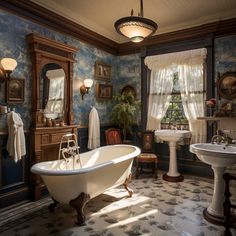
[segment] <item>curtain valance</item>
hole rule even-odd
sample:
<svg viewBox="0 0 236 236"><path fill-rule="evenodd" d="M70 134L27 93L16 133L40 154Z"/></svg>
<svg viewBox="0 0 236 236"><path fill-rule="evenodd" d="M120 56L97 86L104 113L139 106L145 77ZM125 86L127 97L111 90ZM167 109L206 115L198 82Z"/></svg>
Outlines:
<svg viewBox="0 0 236 236"><path fill-rule="evenodd" d="M206 58L207 54L207 49L205 48L200 48L202 49L197 49L184 51L172 53L158 55L152 56L147 56L144 61L145 65L151 70L157 70L161 68L165 68L167 67L169 68L178 65L182 65L186 64L190 65L199 64L203 64Z"/></svg>

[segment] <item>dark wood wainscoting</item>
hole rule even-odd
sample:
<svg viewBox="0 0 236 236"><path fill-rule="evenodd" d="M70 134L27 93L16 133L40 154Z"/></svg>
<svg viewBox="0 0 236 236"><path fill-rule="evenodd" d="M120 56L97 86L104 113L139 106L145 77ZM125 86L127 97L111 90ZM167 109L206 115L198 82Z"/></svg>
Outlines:
<svg viewBox="0 0 236 236"><path fill-rule="evenodd" d="M179 145L176 150L177 158L178 171L182 174L186 174L205 177L209 178L213 178L213 172L210 166L202 162L197 158L195 154L191 153L189 150L189 145ZM154 143L154 152L158 157L159 161L158 165L158 169L165 171L168 171L169 165L169 148L168 143L164 142L165 143ZM141 135L135 135L135 144L141 148L141 144L142 140L140 136ZM141 131L141 126L140 129Z"/></svg>
<svg viewBox="0 0 236 236"><path fill-rule="evenodd" d="M29 153L30 142L29 133L25 134L26 139L27 151L27 155L20 161L16 163L10 158L6 150L7 135L0 135L0 185L0 208L6 207L26 200L32 200L32 194L31 196L32 189L30 185L30 167L31 165ZM179 171L183 174L189 174L199 176L212 177L213 175L210 166L206 165L198 160L195 155L189 152L189 145L185 145L181 146L177 150L178 167ZM169 156L169 149L167 144L163 143L154 143L154 149L159 158L159 169L164 170L168 170ZM85 127L78 127L78 144L80 147L80 152L82 153L88 151L87 147L88 139L88 127L84 126ZM105 125L101 127L100 133L101 141L101 146L106 145L105 138L105 130L112 127L111 125ZM134 136L130 137L132 140L132 144L140 146L140 139L137 135L138 127L136 127ZM43 190L43 195L47 193L46 188L44 192Z"/></svg>
<svg viewBox="0 0 236 236"><path fill-rule="evenodd" d="M0 208L2 208L21 201L26 200L31 198L30 189L30 181L29 177L30 169L29 143L30 141L29 137L29 133L25 133L26 143L26 148L27 152L26 156L16 163L14 161L11 157L10 158L6 149L7 138L7 134L1 135L0 138Z"/></svg>
<svg viewBox="0 0 236 236"><path fill-rule="evenodd" d="M78 127L78 144L80 147L80 152L82 153L88 151L87 144L88 146L88 127L86 126L80 126L82 127ZM100 129L100 145L102 146L106 145L105 134L105 130L114 126L109 125L102 125Z"/></svg>
<svg viewBox="0 0 236 236"><path fill-rule="evenodd" d="M210 166L202 162L197 158L195 154L194 154L189 151L189 145L179 145L176 150L177 156L177 160L178 170L182 175L186 174L205 177L209 178L213 178L213 172ZM161 170L168 171L169 165L169 148L168 144L164 142L165 143L155 143L154 146L155 153L156 153L159 159L159 167Z"/></svg>

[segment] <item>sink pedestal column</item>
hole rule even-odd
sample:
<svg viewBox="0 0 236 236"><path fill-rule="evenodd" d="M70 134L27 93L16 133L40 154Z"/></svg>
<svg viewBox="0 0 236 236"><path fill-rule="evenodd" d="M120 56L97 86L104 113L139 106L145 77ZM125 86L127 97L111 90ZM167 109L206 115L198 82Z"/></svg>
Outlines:
<svg viewBox="0 0 236 236"><path fill-rule="evenodd" d="M223 205L225 197L224 196L224 192L225 186L223 178L223 175L226 169L226 167L220 167L212 166L212 168L214 172L214 190L211 204L210 205L210 206L203 211L204 218L208 221L214 224L223 225L224 221L224 212Z"/></svg>
<svg viewBox="0 0 236 236"><path fill-rule="evenodd" d="M168 173L167 173L163 175L163 179L170 182L180 182L184 180L184 177L178 172L177 165L176 148L176 142L174 141L169 141L169 156L170 154L169 161L169 169Z"/></svg>

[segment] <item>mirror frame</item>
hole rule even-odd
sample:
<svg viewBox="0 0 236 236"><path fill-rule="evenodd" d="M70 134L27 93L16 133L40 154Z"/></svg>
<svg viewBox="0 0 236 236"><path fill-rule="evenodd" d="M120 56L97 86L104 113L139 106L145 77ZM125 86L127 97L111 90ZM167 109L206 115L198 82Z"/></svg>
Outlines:
<svg viewBox="0 0 236 236"><path fill-rule="evenodd" d="M224 80L229 77L234 77L236 81L236 72L227 72L225 73L221 76L220 76L219 72L218 75L217 88L219 96L219 98L223 98L229 100L234 100L232 99L236 98L236 90L235 88L235 92L231 94L227 94L222 91L221 87Z"/></svg>
<svg viewBox="0 0 236 236"><path fill-rule="evenodd" d="M66 92L65 91L66 98L65 106L64 121L65 125L74 125L73 100L73 63L76 62L74 58L75 54L78 50L78 48L73 47L41 36L37 34L32 33L32 34L27 35L27 40L29 47L29 51L31 55L33 76L32 83L32 114L33 112L32 121L32 125L36 127L44 127L44 115L41 107L40 106L40 77L41 71L46 64L54 63L59 65L63 69L65 73L65 77L66 85L65 84Z"/></svg>

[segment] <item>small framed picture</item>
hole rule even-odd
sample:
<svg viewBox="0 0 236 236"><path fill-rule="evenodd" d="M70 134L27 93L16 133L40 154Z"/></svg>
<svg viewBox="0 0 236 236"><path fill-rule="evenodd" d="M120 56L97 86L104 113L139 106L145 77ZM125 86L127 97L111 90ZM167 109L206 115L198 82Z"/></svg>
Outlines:
<svg viewBox="0 0 236 236"><path fill-rule="evenodd" d="M99 82L96 86L96 93L97 99L112 99L113 93L113 86L111 85L103 84L99 84Z"/></svg>
<svg viewBox="0 0 236 236"><path fill-rule="evenodd" d="M121 94L124 94L129 93L129 92L133 94L134 98L136 98L136 93L135 89L131 86L130 85L126 85L125 88L124 86L121 92Z"/></svg>
<svg viewBox="0 0 236 236"><path fill-rule="evenodd" d="M13 78L9 78L7 81L6 102L9 103L23 103L24 101L24 96L25 90L24 92L25 86L25 80L23 79Z"/></svg>
<svg viewBox="0 0 236 236"><path fill-rule="evenodd" d="M98 61L96 61L95 64L95 77L97 80L101 80L108 81L108 83L111 79L112 73L112 66Z"/></svg>

